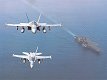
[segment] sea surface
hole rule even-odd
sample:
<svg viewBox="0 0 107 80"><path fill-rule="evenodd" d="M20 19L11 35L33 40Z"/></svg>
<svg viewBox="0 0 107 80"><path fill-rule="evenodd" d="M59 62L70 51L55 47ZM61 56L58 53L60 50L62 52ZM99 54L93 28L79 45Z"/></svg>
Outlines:
<svg viewBox="0 0 107 80"><path fill-rule="evenodd" d="M9 3L5 3L3 11L0 10L0 63L0 80L107 80L107 1L105 0L75 0L77 1L70 0L60 3L56 3L56 7L55 4L55 0L53 4L53 6L51 1L50 1L49 5L45 5L49 3L45 3L44 5L40 4L40 6L37 4L32 4L33 8L29 5L22 3L20 3L24 5L17 6L18 4L17 2L16 6L13 3L15 2ZM25 13L29 13L28 14L30 21L35 20L37 21L39 14L42 13L41 17L40 22L55 23L60 23L64 26L62 27L52 27L50 31L47 28L47 33L45 34L41 31L34 34L26 29L24 34L22 33L14 27L9 27L4 24L9 23L14 23L27 22L26 16ZM42 52L44 56L47 55L45 56L51 55L53 59L45 59L40 65L36 62L34 63L34 67L31 69L28 62L24 65L21 60L17 58L12 57L12 54L22 54L23 51L31 52L35 52L38 45L38 52ZM75 35L84 36L88 37L91 40L95 42L100 47L101 51L99 54L92 51L84 48L80 45L76 43L70 32L74 33ZM12 8L11 6L12 11L10 11L10 8L5 6L9 4L11 4ZM18 9L13 9L13 6L18 7ZM38 9L37 9L35 5L37 5ZM40 3L38 0L36 2ZM50 0L46 0L47 2Z"/></svg>

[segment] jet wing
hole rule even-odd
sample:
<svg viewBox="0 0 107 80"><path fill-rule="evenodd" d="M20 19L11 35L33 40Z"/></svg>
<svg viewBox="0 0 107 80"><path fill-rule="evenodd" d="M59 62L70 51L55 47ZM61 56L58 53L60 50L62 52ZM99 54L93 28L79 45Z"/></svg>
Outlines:
<svg viewBox="0 0 107 80"><path fill-rule="evenodd" d="M26 55L14 55L13 53L13 57L24 58L28 59L28 56Z"/></svg>
<svg viewBox="0 0 107 80"><path fill-rule="evenodd" d="M43 59L50 58L51 60L51 56L36 56L36 59Z"/></svg>
<svg viewBox="0 0 107 80"><path fill-rule="evenodd" d="M42 54L43 53L35 53L37 57L38 56Z"/></svg>
<svg viewBox="0 0 107 80"><path fill-rule="evenodd" d="M28 56L30 54L27 52L21 52L24 54Z"/></svg>
<svg viewBox="0 0 107 80"><path fill-rule="evenodd" d="M59 27L63 25L59 24L48 24L45 26L50 27L54 27L59 26Z"/></svg>
<svg viewBox="0 0 107 80"><path fill-rule="evenodd" d="M15 26L18 27L16 26L21 27L24 26L22 27L30 26L29 23L22 23L18 24L5 24L8 26Z"/></svg>
<svg viewBox="0 0 107 80"><path fill-rule="evenodd" d="M61 24L51 24L43 23L39 23L40 26L45 27L46 26L47 27L51 27L62 26Z"/></svg>

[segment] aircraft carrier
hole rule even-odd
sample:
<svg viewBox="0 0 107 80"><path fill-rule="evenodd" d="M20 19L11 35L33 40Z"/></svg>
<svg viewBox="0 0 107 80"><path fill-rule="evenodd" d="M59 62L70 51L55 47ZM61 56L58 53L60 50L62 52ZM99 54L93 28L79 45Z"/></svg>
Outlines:
<svg viewBox="0 0 107 80"><path fill-rule="evenodd" d="M101 52L100 48L99 48L97 43L92 41L86 37L84 36L80 36L76 35L69 30L68 29L64 29L71 35L72 35L76 42L82 46L83 47L93 51L99 53Z"/></svg>
<svg viewBox="0 0 107 80"><path fill-rule="evenodd" d="M86 37L82 36L74 36L76 42L80 44L82 46L95 52L100 53L100 49L95 42L92 41Z"/></svg>

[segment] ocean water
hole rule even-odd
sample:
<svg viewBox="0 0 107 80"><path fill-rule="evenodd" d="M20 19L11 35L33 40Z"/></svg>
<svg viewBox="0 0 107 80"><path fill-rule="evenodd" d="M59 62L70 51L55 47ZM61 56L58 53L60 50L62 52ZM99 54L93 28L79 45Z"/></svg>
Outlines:
<svg viewBox="0 0 107 80"><path fill-rule="evenodd" d="M62 23L63 27L57 27L53 28L45 34L41 32L35 33L37 34L32 34L32 32L27 30L22 34L19 29L17 32L16 28L12 27L8 27L4 24L7 23L12 23L27 22L25 14L27 10L30 20L37 20L37 16L39 15L39 11L36 9L32 9L32 7L25 5L24 6L20 12L20 5L18 11L11 13L13 12L6 12L9 10L4 7L4 12L0 12L0 80L107 80L107 44L106 46L107 40L107 15L106 17L107 11L107 4L106 6L107 1L103 0L104 1L98 0L99 1L85 0L87 1L81 0L81 2L77 0L75 1L71 1L67 0L65 6L57 5L47 5L50 7L45 6L46 2L42 7L42 8L38 5L39 8L42 12L42 17L40 21L42 22L55 23ZM34 63L34 67L31 69L28 62L24 65L21 60L17 58L12 57L12 54L22 54L21 52L25 51L29 52L33 52L35 51L37 46L40 47L38 51L43 53L43 55L51 55L53 59L45 59L39 66L38 62ZM92 51L85 49L82 47L77 43L75 41L71 34L64 29L67 29L77 35L82 35L87 37L98 44L98 45L101 49L101 53L97 54ZM54 7L52 6L55 6L53 10L49 8L53 8ZM64 4L64 2L60 3L58 4ZM47 15L49 16L44 16Z"/></svg>

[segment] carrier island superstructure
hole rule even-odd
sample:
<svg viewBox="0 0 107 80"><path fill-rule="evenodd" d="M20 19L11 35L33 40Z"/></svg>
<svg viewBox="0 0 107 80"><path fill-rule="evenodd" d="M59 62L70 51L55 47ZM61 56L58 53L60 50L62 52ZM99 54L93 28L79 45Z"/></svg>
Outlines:
<svg viewBox="0 0 107 80"><path fill-rule="evenodd" d="M100 52L100 48L97 46L96 42L91 41L89 38L82 36L75 36L74 38L77 43L78 43L83 47L91 50L98 53Z"/></svg>
<svg viewBox="0 0 107 80"><path fill-rule="evenodd" d="M95 42L84 36L78 36L71 32L71 34L77 43L81 45L83 47L98 53L100 53L101 50L100 49L96 43L97 42Z"/></svg>

